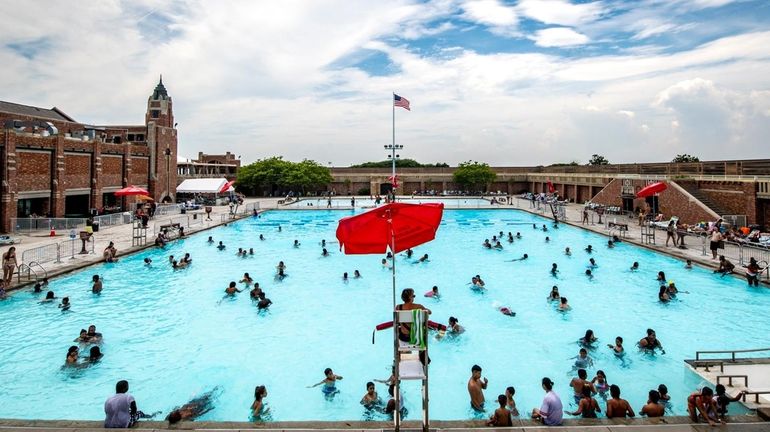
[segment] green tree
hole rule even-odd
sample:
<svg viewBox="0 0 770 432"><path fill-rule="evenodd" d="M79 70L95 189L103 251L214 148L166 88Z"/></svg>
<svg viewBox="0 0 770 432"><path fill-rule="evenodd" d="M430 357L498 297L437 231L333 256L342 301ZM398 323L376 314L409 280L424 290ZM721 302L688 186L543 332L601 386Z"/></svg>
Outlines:
<svg viewBox="0 0 770 432"><path fill-rule="evenodd" d="M239 189L253 195L269 195L277 192L278 188L305 192L311 189L315 190L323 188L331 182L332 178L329 169L311 160L307 160L297 163L286 161L279 156L259 160L243 167L239 171L236 184Z"/></svg>
<svg viewBox="0 0 770 432"><path fill-rule="evenodd" d="M609 161L603 156L597 154L593 154L589 162L588 161L588 165L608 165Z"/></svg>
<svg viewBox="0 0 770 432"><path fill-rule="evenodd" d="M464 188L469 188L475 191L486 191L487 184L493 182L496 178L496 173L485 163L481 163L474 161L468 161L459 164L458 168L453 172L453 181Z"/></svg>
<svg viewBox="0 0 770 432"><path fill-rule="evenodd" d="M427 164L422 164L412 159L396 159L396 168L409 168L432 167L449 167L449 165L445 163ZM392 160L383 160L385 161L371 162L367 162L355 165L351 165L351 168L388 168L392 167Z"/></svg>
<svg viewBox="0 0 770 432"><path fill-rule="evenodd" d="M700 162L698 157L689 155L690 154L678 154L672 161L672 163L693 163Z"/></svg>

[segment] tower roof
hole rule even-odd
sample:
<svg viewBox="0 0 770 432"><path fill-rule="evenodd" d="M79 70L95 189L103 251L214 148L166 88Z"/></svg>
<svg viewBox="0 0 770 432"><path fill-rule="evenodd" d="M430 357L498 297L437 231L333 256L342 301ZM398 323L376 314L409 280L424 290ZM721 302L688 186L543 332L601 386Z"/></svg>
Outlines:
<svg viewBox="0 0 770 432"><path fill-rule="evenodd" d="M161 74L159 82L155 88L152 97L153 100L166 99L168 99L168 94L166 89L163 84L162 80L162 76Z"/></svg>

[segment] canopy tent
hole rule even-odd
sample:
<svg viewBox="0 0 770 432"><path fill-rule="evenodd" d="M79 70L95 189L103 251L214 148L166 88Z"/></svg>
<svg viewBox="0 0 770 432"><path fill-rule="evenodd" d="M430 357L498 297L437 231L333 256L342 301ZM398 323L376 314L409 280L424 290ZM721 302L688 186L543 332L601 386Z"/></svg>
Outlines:
<svg viewBox="0 0 770 432"><path fill-rule="evenodd" d="M197 179L186 179L176 189L177 193L211 193L215 194L220 193L230 192L234 190L231 184L228 188L224 188L229 182L224 178L201 178Z"/></svg>

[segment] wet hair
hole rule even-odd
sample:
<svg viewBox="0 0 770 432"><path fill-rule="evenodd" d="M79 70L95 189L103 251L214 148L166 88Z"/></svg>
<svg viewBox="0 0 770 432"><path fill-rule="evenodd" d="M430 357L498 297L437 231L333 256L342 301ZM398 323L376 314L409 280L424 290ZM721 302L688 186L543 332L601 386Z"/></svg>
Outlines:
<svg viewBox="0 0 770 432"><path fill-rule="evenodd" d="M264 385L260 385L255 388L255 392L254 395L255 399L259 401L260 400L264 397L264 393L266 392L266 388Z"/></svg>
<svg viewBox="0 0 770 432"><path fill-rule="evenodd" d="M449 320L450 325L452 325L454 323L458 323L459 321L458 319L452 316L450 316L448 322Z"/></svg>
<svg viewBox="0 0 770 432"><path fill-rule="evenodd" d="M646 331L647 336L651 336L656 332L653 329L649 328Z"/></svg>
<svg viewBox="0 0 770 432"><path fill-rule="evenodd" d="M587 350L584 348L580 348L579 353L581 354L586 353L587 355Z"/></svg>
<svg viewBox="0 0 770 432"><path fill-rule="evenodd" d="M566 297L561 297L560 300L561 304L566 304L567 302L568 301Z"/></svg>
<svg viewBox="0 0 770 432"><path fill-rule="evenodd" d="M726 391L725 387L721 384L717 384L715 387L715 393L719 396L724 395Z"/></svg>
<svg viewBox="0 0 770 432"><path fill-rule="evenodd" d="M506 396L501 394L502 395L499 395L497 399L499 403L501 408L505 407L507 403L507 398Z"/></svg>
<svg viewBox="0 0 770 432"><path fill-rule="evenodd" d="M660 384L658 387L658 391L660 395L666 395L668 392L667 386L664 384Z"/></svg>
<svg viewBox="0 0 770 432"><path fill-rule="evenodd" d="M648 394L648 396L651 402L654 403L658 403L660 399L660 394L658 391L654 390L650 390Z"/></svg>
<svg viewBox="0 0 770 432"><path fill-rule="evenodd" d="M703 387L701 391L701 394L706 397L712 397L713 395L713 390L709 387Z"/></svg>
<svg viewBox="0 0 770 432"><path fill-rule="evenodd" d="M515 395L515 388L512 386L510 386L506 388L506 391L511 394L511 396Z"/></svg>
<svg viewBox="0 0 770 432"><path fill-rule="evenodd" d="M593 330L589 329L587 329L585 334L584 337L584 342L589 343L591 342L594 337L594 333Z"/></svg>
<svg viewBox="0 0 770 432"><path fill-rule="evenodd" d="M324 371L324 375L330 375L328 374L332 373L332 369L330 368L326 368Z"/></svg>
<svg viewBox="0 0 770 432"><path fill-rule="evenodd" d="M589 276L593 274L592 273L590 269L586 269L585 272L585 274Z"/></svg>
<svg viewBox="0 0 770 432"><path fill-rule="evenodd" d="M620 342L622 345L623 341L623 338L621 336L617 336L616 338L616 342Z"/></svg>
<svg viewBox="0 0 770 432"><path fill-rule="evenodd" d="M545 376L542 380L542 386L545 387L546 390L550 391L553 387L553 383L550 378L546 377Z"/></svg>
<svg viewBox="0 0 770 432"><path fill-rule="evenodd" d="M663 280L665 280L666 279L665 274L663 271L659 271L658 274L658 279Z"/></svg>
<svg viewBox="0 0 770 432"><path fill-rule="evenodd" d="M618 385L612 384L610 387L610 393L611 397L616 398L618 398L620 395L620 389Z"/></svg>
<svg viewBox="0 0 770 432"><path fill-rule="evenodd" d="M372 381L366 383L366 388L368 389L370 387L374 387L375 385Z"/></svg>
<svg viewBox="0 0 770 432"><path fill-rule="evenodd" d="M475 371L481 372L482 370L482 368L478 365L476 365L474 364L471 369L472 372L477 372Z"/></svg>
<svg viewBox="0 0 770 432"><path fill-rule="evenodd" d="M68 356L79 349L77 346L73 345L68 348L67 354Z"/></svg>
<svg viewBox="0 0 770 432"><path fill-rule="evenodd" d="M116 383L116 393L126 393L129 389L129 385L128 381L124 380L121 380Z"/></svg>
<svg viewBox="0 0 770 432"><path fill-rule="evenodd" d="M34 292L41 292L42 285L39 282L35 284L34 288Z"/></svg>
<svg viewBox="0 0 770 432"><path fill-rule="evenodd" d="M54 292L52 291L48 291L46 294L46 299L54 299L55 297Z"/></svg>
<svg viewBox="0 0 770 432"><path fill-rule="evenodd" d="M236 282L232 281L229 283L229 287L236 287L237 283L236 285Z"/></svg>
<svg viewBox="0 0 770 432"><path fill-rule="evenodd" d="M179 410L177 409L178 410L173 410L168 416L168 420L170 424L174 424L177 423L182 420L182 416Z"/></svg>
<svg viewBox="0 0 770 432"><path fill-rule="evenodd" d="M585 397L591 397L592 392L591 391L591 387L589 386L584 386L582 390L582 395Z"/></svg>
<svg viewBox="0 0 770 432"><path fill-rule="evenodd" d="M89 358L92 360L97 360L103 355L100 350L101 349L97 346L92 346L89 351Z"/></svg>
<svg viewBox="0 0 770 432"><path fill-rule="evenodd" d="M586 370L581 368L582 369L578 369L577 373L579 378L583 379L584 381L587 377L587 373Z"/></svg>
<svg viewBox="0 0 770 432"><path fill-rule="evenodd" d="M659 289L659 297L661 297L666 293L667 289L668 288L664 285L661 285Z"/></svg>
<svg viewBox="0 0 770 432"><path fill-rule="evenodd" d="M604 371L602 370L597 370L597 376L602 375L606 380L606 375Z"/></svg>
<svg viewBox="0 0 770 432"><path fill-rule="evenodd" d="M411 288L406 288L401 292L401 297L402 301L407 302L411 299L414 294L414 290Z"/></svg>

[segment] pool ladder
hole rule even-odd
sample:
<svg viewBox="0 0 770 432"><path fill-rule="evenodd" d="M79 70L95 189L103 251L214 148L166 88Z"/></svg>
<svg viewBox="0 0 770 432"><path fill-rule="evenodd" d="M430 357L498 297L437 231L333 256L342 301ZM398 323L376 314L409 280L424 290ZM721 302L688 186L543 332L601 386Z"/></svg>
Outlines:
<svg viewBox="0 0 770 432"><path fill-rule="evenodd" d="M23 263L18 266L17 267L18 274L17 278L18 282L21 282L22 274L26 271L26 276L27 281L31 281L34 274L34 279L36 282L41 280L47 278L47 271L43 268L41 264L36 261L32 261L28 263ZM38 273L35 269L36 266L42 273L43 277L41 278Z"/></svg>

